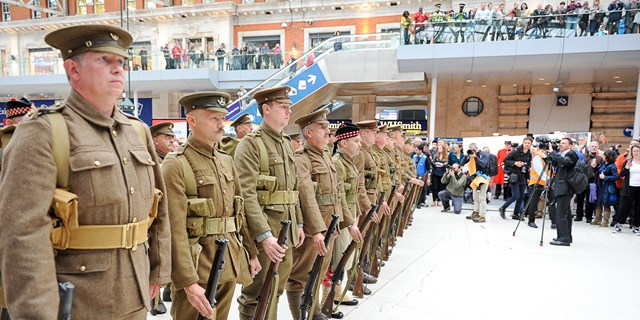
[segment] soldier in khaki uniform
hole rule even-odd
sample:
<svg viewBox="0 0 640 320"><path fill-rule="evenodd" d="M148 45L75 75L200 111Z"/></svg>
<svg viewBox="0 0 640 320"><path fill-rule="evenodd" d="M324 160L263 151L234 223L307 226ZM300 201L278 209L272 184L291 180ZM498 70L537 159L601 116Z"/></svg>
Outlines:
<svg viewBox="0 0 640 320"><path fill-rule="evenodd" d="M116 106L124 88L125 78L124 63L128 57L127 50L132 41L131 35L123 29L107 25L80 25L57 30L44 37L47 44L60 49L71 88L69 95L61 105L48 111L33 111L22 121L4 155L4 168L0 181L0 266L8 310L13 319L51 319L56 317L59 303L58 282L68 281L74 284L73 319L146 319L149 302L170 279L170 234L166 198L161 199L157 207L157 215L153 220L157 199L154 187L164 192L164 184L148 128L136 118L124 114ZM68 177L67 191L77 195L77 229L72 217L52 230L50 209L57 184L63 186ZM57 165L53 152L54 142L68 141L68 160L69 173L56 179ZM68 136L53 128L54 124L68 129ZM48 115L42 113L56 113L62 116ZM57 237L64 234L70 238Z"/></svg>
<svg viewBox="0 0 640 320"><path fill-rule="evenodd" d="M253 118L248 114L242 114L229 125L234 128L237 138L229 137L224 137L220 145L221 150L222 150L229 154L233 157L236 149L241 139L245 137L247 134L252 132L253 128Z"/></svg>
<svg viewBox="0 0 640 320"><path fill-rule="evenodd" d="M361 145L361 149L358 156L354 157L354 163L360 174L359 185L359 190L366 189L366 198L361 192L359 195L359 202L362 212L366 212L377 199L378 194L382 189L379 170L372 148L375 142L376 134L378 130L376 120L369 120L356 123L360 129ZM388 213L389 208L383 206L380 212Z"/></svg>
<svg viewBox="0 0 640 320"><path fill-rule="evenodd" d="M401 125L389 126L389 140L394 144L390 147L394 151L389 153L393 155L395 163L400 164L397 168L400 184L403 184L407 179L411 179L411 183L422 186L423 182L417 178L417 174L414 162L403 149L405 141L402 135L403 134Z"/></svg>
<svg viewBox="0 0 640 320"><path fill-rule="evenodd" d="M291 113L290 106L292 101L289 97L290 87L277 87L261 90L253 95L258 104L259 111L263 117L263 122L257 131L248 135L240 141L234 158L245 202L245 210L251 238L258 242L258 258L263 270L256 275L252 284L243 286L242 293L238 299L240 315L240 319L250 319L254 316L259 294L265 280L270 262L280 261L278 272L277 292L273 293L279 298L283 291L292 266L292 250L294 246L300 246L304 240L304 234L302 229L303 221L298 200L298 180L294 155L289 137L281 132L287 124ZM292 224L286 248L279 246L276 238L281 228L280 222L285 219L291 220ZM270 305L269 319L276 319L277 311L277 299L275 305Z"/></svg>
<svg viewBox="0 0 640 320"><path fill-rule="evenodd" d="M175 152L176 148L174 143L175 139L175 134L172 129L173 129L174 125L172 122L162 122L150 127L151 134L153 138L155 149L160 162L162 162L166 155L171 152Z"/></svg>
<svg viewBox="0 0 640 320"><path fill-rule="evenodd" d="M303 140L300 134L300 129L297 125L293 124L284 128L284 133L288 135L290 137L292 145L294 152L295 152L302 149L303 144Z"/></svg>
<svg viewBox="0 0 640 320"><path fill-rule="evenodd" d="M326 118L327 110L323 109L299 118L294 122L301 128L301 133L305 140L303 150L296 153L295 159L301 181L300 188L300 203L304 220L304 231L307 238L301 246L293 250L293 269L289 277L286 288L289 305L294 319L299 318L299 306L308 275L318 255L330 257L330 248L325 247L324 241L325 237L324 233L331 221L333 213L340 216L340 222L349 225L354 224L354 218L348 208L344 195L335 192L342 189L342 181L338 178L336 169L331 158L325 150L329 135L328 122ZM319 305L314 310L313 319L324 319ZM323 277L328 266L329 258L321 270L320 276ZM316 292L313 297L319 297Z"/></svg>
<svg viewBox="0 0 640 320"><path fill-rule="evenodd" d="M199 313L209 318L213 318L214 312L204 293L217 247L215 243L216 239L229 239L228 249L225 255L225 265L216 294L216 320L227 319L235 287L237 282L247 284L251 282L245 248L249 251L251 258L251 275L257 273L260 269L255 246L246 228L240 185L231 156L218 149L218 144L222 139L224 131L224 118L227 113L228 95L224 93L212 92L200 92L183 96L178 102L187 111L187 121L192 132L186 143L166 158L161 169L167 185L167 193L172 231L172 282L173 290L171 314L174 319L195 319ZM207 202L210 206L201 206Z"/></svg>
<svg viewBox="0 0 640 320"><path fill-rule="evenodd" d="M353 159L360 153L361 145L358 126L351 123L346 123L337 129L335 134L337 151L332 158L343 187L339 192L344 193L348 208L354 218L354 223L350 225L344 223L340 223L340 233L335 242L331 267L331 270L335 270L342 257L342 255L352 241L361 242L363 237L358 227L358 219L361 214L361 210L359 204L359 186L360 174L356 168ZM359 302L347 293L340 303L349 306L357 305ZM353 253L345 266L344 274L348 274L353 262ZM336 285L336 297L341 297L343 290L341 280ZM323 301L331 286L323 286ZM341 312L336 316L341 318Z"/></svg>

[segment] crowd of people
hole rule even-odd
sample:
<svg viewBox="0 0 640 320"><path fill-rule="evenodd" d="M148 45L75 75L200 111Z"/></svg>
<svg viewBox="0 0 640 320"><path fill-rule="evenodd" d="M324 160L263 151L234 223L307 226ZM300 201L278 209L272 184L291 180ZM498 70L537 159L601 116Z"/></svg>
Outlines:
<svg viewBox="0 0 640 320"><path fill-rule="evenodd" d="M531 9L526 3L516 3L510 8L503 4L484 3L465 11L465 4L460 2L458 10L441 10L441 4L437 3L432 11L425 11L422 6L413 14L408 11L404 11L401 18L401 27L404 44L415 44L452 42L494 41L533 38L584 36L639 33L640 15L636 14L638 10L638 0L631 0L625 4L622 0L614 0L609 4L601 4L599 0L594 0L591 6L588 0L581 3L575 0L566 0L569 2L561 1L556 8L551 4L544 5L540 3Z"/></svg>
<svg viewBox="0 0 640 320"><path fill-rule="evenodd" d="M487 147L480 151L474 142L465 153L459 144L441 140L433 142L430 148L418 138L414 144L413 159L416 164L418 176L429 175L428 182L432 198L431 206L443 206L442 212L449 212L452 203L454 213L460 214L463 201L473 201L474 206L472 214L467 217L475 222L485 222L486 206L492 196L495 200L502 196L505 201L499 208L499 215L505 220L507 211L512 206L512 219L521 220L528 216L528 227L537 228L535 220L548 211L553 228L559 228L560 222L564 222L562 233L570 235L571 218L576 222L585 220L589 224L605 227L613 227L613 232L622 232L622 226L628 224L633 233L640 235L640 165L640 142L636 139L631 140L627 149L623 149L621 145L608 146L604 135L600 136L603 146L597 141L587 141L587 136L581 136L574 142L570 137L557 141L549 141L542 137L535 138L529 134L520 144L505 140L505 147L497 152L495 159L497 167L495 174L490 172L490 153ZM583 163L589 186L583 191L576 192L571 188L566 189L566 173ZM575 218L568 199L574 200ZM564 162L570 150L573 158ZM565 219L560 221L558 212L563 212ZM427 205L423 195L420 206ZM473 200L467 198L468 192L472 194ZM561 243L571 243L562 238ZM547 196L541 198L543 191Z"/></svg>

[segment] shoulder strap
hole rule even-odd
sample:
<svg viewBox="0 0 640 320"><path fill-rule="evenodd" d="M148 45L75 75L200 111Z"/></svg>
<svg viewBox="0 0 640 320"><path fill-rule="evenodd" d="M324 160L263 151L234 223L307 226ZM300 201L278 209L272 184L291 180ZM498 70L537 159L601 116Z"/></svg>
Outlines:
<svg viewBox="0 0 640 320"><path fill-rule="evenodd" d="M260 133L258 131L256 134L256 140L255 140L258 146L259 151L260 165L260 174L263 175L268 176L269 174L269 168L268 155L265 144Z"/></svg>
<svg viewBox="0 0 640 320"><path fill-rule="evenodd" d="M141 139L145 144L145 146L148 144L146 132L146 129L142 122L136 119L131 119L130 122L134 129Z"/></svg>
<svg viewBox="0 0 640 320"><path fill-rule="evenodd" d="M49 113L45 114L50 123L52 128L53 142L52 146L54 161L56 165L57 173L57 188L68 189L69 169L70 145L68 127L61 113L56 112L54 113Z"/></svg>
<svg viewBox="0 0 640 320"><path fill-rule="evenodd" d="M191 199L193 198L197 198L196 182L194 173L184 154L177 154L176 157L180 162L182 166L184 175L185 183L187 198Z"/></svg>

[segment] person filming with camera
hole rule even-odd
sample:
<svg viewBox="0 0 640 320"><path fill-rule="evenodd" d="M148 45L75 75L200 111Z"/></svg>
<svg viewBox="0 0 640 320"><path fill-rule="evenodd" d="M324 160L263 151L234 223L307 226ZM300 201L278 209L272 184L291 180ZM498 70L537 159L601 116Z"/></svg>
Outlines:
<svg viewBox="0 0 640 320"><path fill-rule="evenodd" d="M572 225L570 202L574 195L574 193L567 180L568 175L578 162L579 158L575 151L572 150L573 142L570 138L566 137L561 139L559 146L559 152L549 152L547 160L551 160L557 169L553 185L554 190L556 197L557 206L556 213L557 237L550 242L551 245L562 246L569 246L572 241L571 229Z"/></svg>
<svg viewBox="0 0 640 320"><path fill-rule="evenodd" d="M534 139L528 136L524 138L522 145L519 146L511 151L504 160L505 171L509 176L509 184L512 194L512 196L499 208L500 216L505 220L505 210L515 201L514 213L512 217L515 220L520 220L522 212L525 195L525 190L527 185L527 181L529 177L529 169L532 157L530 150Z"/></svg>
<svg viewBox="0 0 640 320"><path fill-rule="evenodd" d="M473 196L473 213L465 218L472 220L477 223L482 223L486 222L486 218L485 218L487 206L486 198L487 196L487 190L489 183L489 176L484 172L488 173L489 155L486 153L479 150L476 143L472 143L468 146L467 155L462 161L461 165L469 164L468 166L472 181L470 185Z"/></svg>

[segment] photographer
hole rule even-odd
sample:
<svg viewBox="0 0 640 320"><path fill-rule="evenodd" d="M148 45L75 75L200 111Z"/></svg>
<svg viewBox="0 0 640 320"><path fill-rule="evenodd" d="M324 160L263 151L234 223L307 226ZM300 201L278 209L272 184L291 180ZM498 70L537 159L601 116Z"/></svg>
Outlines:
<svg viewBox="0 0 640 320"><path fill-rule="evenodd" d="M445 174L442 178L442 183L447 185L445 190L439 192L438 196L441 201L444 208L440 212L447 212L450 207L449 201L453 202L454 213L459 215L462 209L463 196L467 181L467 175L462 174L460 164L455 163L448 168Z"/></svg>
<svg viewBox="0 0 640 320"><path fill-rule="evenodd" d="M511 151L504 160L505 172L509 174L509 184L512 194L512 196L499 208L500 216L505 220L505 211L514 201L515 203L514 213L512 217L515 220L520 220L520 217L523 203L525 196L525 190L527 185L527 181L529 177L529 168L532 158L530 150L534 139L528 136L524 138L522 145Z"/></svg>
<svg viewBox="0 0 640 320"><path fill-rule="evenodd" d="M532 157L529 183L530 193L530 203L527 209L528 219L528 226L532 228L537 228L535 222L537 205L540 201L540 197L550 175L549 170L546 170L546 163L545 158L548 151L549 141L546 137L540 137L535 141L539 144L537 150L535 147L531 149ZM555 216L555 206L549 205L550 218L552 221L552 226L554 226ZM553 189L547 189L547 199L553 199Z"/></svg>
<svg viewBox="0 0 640 320"><path fill-rule="evenodd" d="M569 172L576 164L579 158L575 151L572 150L573 141L569 138L565 137L559 142L559 149L560 153L552 152L547 154L557 168L553 184L554 189L557 201L556 221L557 229L557 237L550 242L551 245L565 246L569 246L572 241L571 229L572 227L571 210L570 203L574 193L567 181L567 177Z"/></svg>
<svg viewBox="0 0 640 320"><path fill-rule="evenodd" d="M489 163L489 155L483 152L478 150L477 144L471 143L466 155L461 164L462 165L469 163L469 172L473 181L470 185L472 189L474 210L471 215L466 217L466 218L478 223L482 223L486 222L486 217L485 219L487 204L486 200L488 185L489 187L489 176L484 172L488 172L487 168Z"/></svg>

